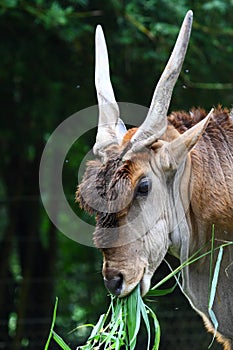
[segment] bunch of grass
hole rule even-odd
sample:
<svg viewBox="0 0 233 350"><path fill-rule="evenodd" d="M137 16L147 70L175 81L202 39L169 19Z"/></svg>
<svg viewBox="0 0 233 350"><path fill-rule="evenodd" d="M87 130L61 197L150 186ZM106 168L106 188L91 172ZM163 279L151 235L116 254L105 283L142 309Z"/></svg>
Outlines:
<svg viewBox="0 0 233 350"><path fill-rule="evenodd" d="M97 321L96 325L90 324L81 325L74 330L76 331L84 327L92 327L91 333L85 344L77 348L77 350L110 349L119 349L123 348L129 350L134 350L136 345L139 331L143 319L147 333L147 349L149 349L152 341L153 341L152 350L159 350L160 338L160 326L155 313L143 300L140 293L140 288L139 284L129 296L122 298L118 298L110 295L111 300L110 305L106 313L102 314ZM54 330L57 308L58 299L56 299L53 316L52 324L49 336L44 350L48 350L52 338L63 350L72 350ZM153 296L161 296L172 292L176 286L175 284L172 288L163 290L152 290L146 295ZM151 322L153 325L153 332L154 336L152 340Z"/></svg>
<svg viewBox="0 0 233 350"><path fill-rule="evenodd" d="M85 345L77 347L77 350L106 349L119 349L124 346L125 349L133 350L135 348L137 340L137 336L140 329L142 318L145 324L148 336L147 349L149 349L151 338L151 329L149 317L153 319L155 331L155 337L153 343L153 350L157 350L159 346L160 334L160 328L159 323L155 314L144 302L140 294L140 287L138 286L129 296L121 299L111 296L111 300L109 308L105 314L101 315L97 323L94 327Z"/></svg>

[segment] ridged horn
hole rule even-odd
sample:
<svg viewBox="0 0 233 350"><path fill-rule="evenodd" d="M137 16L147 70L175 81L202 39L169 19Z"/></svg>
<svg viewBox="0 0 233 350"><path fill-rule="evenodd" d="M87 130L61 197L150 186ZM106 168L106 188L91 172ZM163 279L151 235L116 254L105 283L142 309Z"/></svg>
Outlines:
<svg viewBox="0 0 233 350"><path fill-rule="evenodd" d="M167 127L167 113L169 106L174 86L180 73L185 56L191 31L193 14L191 10L187 12L182 25L175 45L173 51L156 87L148 113L146 118L131 140L135 144L135 148L138 148L150 145L164 133Z"/></svg>
<svg viewBox="0 0 233 350"><path fill-rule="evenodd" d="M104 149L110 144L116 142L117 144L117 139L115 131L116 126L118 122L119 114L119 109L115 99L114 93L111 82L110 77L109 64L107 48L102 28L99 24L96 29L95 44L95 50L96 54L95 61L95 83L97 94L99 113L98 132L97 130L96 142L93 148L94 155L103 156L104 154Z"/></svg>

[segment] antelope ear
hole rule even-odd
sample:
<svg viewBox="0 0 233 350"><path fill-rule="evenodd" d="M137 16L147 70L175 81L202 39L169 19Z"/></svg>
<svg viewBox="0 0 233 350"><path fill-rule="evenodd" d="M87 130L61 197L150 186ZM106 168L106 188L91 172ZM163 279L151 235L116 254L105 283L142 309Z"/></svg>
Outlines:
<svg viewBox="0 0 233 350"><path fill-rule="evenodd" d="M212 116L214 109L212 109L209 113L204 119L188 130L176 139L171 142L167 145L165 146L166 150L166 153L170 155L169 156L170 161L169 168L177 168L181 162L185 159L190 150L193 148L200 138L204 132L211 116ZM166 160L165 164L166 162L165 168L168 167L168 163Z"/></svg>

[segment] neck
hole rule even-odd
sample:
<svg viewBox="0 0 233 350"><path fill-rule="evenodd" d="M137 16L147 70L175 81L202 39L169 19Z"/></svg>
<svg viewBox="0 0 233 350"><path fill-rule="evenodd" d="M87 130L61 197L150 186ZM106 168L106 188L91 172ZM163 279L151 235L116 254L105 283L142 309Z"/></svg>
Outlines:
<svg viewBox="0 0 233 350"><path fill-rule="evenodd" d="M186 160L179 169L176 174L173 183L171 187L172 195L169 197L172 198L172 202L170 206L171 209L172 223L170 239L172 243L169 250L170 253L183 261L188 258L188 250L190 234L191 230L190 213L190 187L191 165L191 160L189 154Z"/></svg>

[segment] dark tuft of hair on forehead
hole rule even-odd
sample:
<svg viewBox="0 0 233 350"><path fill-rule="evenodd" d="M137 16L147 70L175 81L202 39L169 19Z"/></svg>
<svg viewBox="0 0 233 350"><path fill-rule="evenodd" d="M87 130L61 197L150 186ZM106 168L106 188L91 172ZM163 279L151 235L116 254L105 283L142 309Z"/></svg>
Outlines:
<svg viewBox="0 0 233 350"><path fill-rule="evenodd" d="M110 155L109 153L109 158L104 164L99 160L89 161L84 175L82 181L78 187L76 193L76 203L77 201L82 209L83 209L91 215L97 214L97 225L106 226L112 225L113 220L115 225L115 219L108 217L108 211L117 213L118 209L122 207L125 196L124 195L131 191L130 172L130 161L122 162L122 152L117 154L115 148ZM105 206L103 209L103 202ZM119 196L120 193L123 196ZM119 200L116 200L118 196ZM129 147L126 146L124 149Z"/></svg>
<svg viewBox="0 0 233 350"><path fill-rule="evenodd" d="M108 160L99 170L97 174L96 181L95 180L96 188L98 193L102 198L106 198L109 185L115 172L120 165L121 163L121 159L120 157L116 157Z"/></svg>

